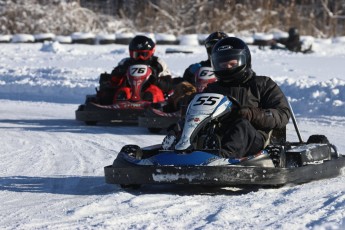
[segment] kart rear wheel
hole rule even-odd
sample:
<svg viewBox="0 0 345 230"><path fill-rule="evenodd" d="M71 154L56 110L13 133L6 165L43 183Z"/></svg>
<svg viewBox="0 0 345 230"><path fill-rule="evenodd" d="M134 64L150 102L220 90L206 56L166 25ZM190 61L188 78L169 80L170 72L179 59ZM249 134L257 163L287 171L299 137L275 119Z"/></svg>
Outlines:
<svg viewBox="0 0 345 230"><path fill-rule="evenodd" d="M308 138L307 143L310 144L314 144L312 143L319 144L328 144L329 148L330 155L329 156L329 160L333 157L337 158L338 156L337 150L335 146L331 144L330 143L328 139L325 135L312 135ZM332 151L333 150L335 151Z"/></svg>
<svg viewBox="0 0 345 230"><path fill-rule="evenodd" d="M337 149L335 145L331 144L326 136L322 135L311 135L308 139L307 143L316 143L325 144L329 144L331 153L331 157L334 158L339 158L340 156Z"/></svg>
<svg viewBox="0 0 345 230"><path fill-rule="evenodd" d="M323 135L312 135L308 138L307 142L308 144L312 143L325 144L329 144L329 141L327 137Z"/></svg>

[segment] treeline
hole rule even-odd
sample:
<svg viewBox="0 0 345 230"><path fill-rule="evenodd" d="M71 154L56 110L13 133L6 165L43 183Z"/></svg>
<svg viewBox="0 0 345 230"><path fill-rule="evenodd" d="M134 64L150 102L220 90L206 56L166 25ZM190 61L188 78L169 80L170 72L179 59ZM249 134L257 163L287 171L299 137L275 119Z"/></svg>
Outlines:
<svg viewBox="0 0 345 230"><path fill-rule="evenodd" d="M291 27L297 27L301 34L322 37L345 36L345 0L219 0L114 0L11 0L0 0L0 33L30 33L49 32L57 34L69 34L76 31L93 32L132 32L139 31L144 32L167 33L178 35L183 34L202 33L206 34L216 30L221 30L231 33L266 32L276 29L286 31Z"/></svg>
<svg viewBox="0 0 345 230"><path fill-rule="evenodd" d="M263 32L267 32L273 29L278 29L286 31L291 27L297 27L303 34L321 37L328 37L345 35L345 0L252 0L172 0L168 1L164 0L115 0L114 3L116 11L115 14L118 17L131 20L136 28L148 31L170 32L175 34L198 33L209 33L210 31L223 30L228 32L237 33L242 31ZM80 0L83 2L93 2L90 0Z"/></svg>

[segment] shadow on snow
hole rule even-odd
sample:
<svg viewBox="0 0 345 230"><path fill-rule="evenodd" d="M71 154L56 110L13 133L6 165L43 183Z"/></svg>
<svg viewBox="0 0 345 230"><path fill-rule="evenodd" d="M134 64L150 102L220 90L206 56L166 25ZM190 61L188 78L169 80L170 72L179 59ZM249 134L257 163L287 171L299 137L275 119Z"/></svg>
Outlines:
<svg viewBox="0 0 345 230"><path fill-rule="evenodd" d="M63 195L100 195L109 193L114 192L114 186L109 185L105 184L104 177L80 176L65 176L43 177L14 176L10 177L0 177L0 190L3 191L21 192L38 193L65 194Z"/></svg>
<svg viewBox="0 0 345 230"><path fill-rule="evenodd" d="M125 192L137 196L149 194L165 194L185 196L194 195L231 195L236 196L258 191L260 187L244 187L240 188L230 187L210 186L190 185L144 185L139 189L123 189L118 185L105 184L104 177L82 176L64 176L42 177L16 176L12 176L8 177L0 177L0 191L39 193L45 193L67 195L105 195Z"/></svg>

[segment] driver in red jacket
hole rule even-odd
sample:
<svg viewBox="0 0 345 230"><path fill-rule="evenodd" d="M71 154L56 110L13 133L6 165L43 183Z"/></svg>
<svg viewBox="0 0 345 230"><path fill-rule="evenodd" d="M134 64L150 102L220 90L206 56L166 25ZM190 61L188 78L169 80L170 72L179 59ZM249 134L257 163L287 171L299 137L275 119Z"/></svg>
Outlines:
<svg viewBox="0 0 345 230"><path fill-rule="evenodd" d="M100 81L100 97L104 96L109 97L109 95L102 95L102 87L105 94L110 91L114 102L119 99L129 99L130 97L129 92L122 90L124 86L128 86L126 75L128 69L131 65L140 64L150 65L153 74L149 78L149 80L145 82L142 88L143 95L141 99L155 102L159 101L163 101L166 96L171 92L172 79L170 71L164 61L158 57L154 56L155 48L155 42L150 38L142 35L138 35L132 39L129 45L129 49L130 57L122 59L112 71L111 74L102 74Z"/></svg>

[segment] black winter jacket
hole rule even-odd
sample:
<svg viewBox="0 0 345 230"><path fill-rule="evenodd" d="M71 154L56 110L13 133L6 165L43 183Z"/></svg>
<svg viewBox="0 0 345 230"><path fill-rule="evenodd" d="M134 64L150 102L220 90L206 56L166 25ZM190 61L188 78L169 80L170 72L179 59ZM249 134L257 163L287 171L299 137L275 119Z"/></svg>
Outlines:
<svg viewBox="0 0 345 230"><path fill-rule="evenodd" d="M251 120L251 124L264 135L265 139L267 140L269 131L276 128L282 128L286 126L289 120L291 115L288 103L285 96L277 84L270 78L266 76L257 76L253 71L249 71L248 77L244 83L233 83L215 82L208 85L203 92L208 93L218 93L232 97L238 100L242 107L255 107L259 108L258 112L255 117Z"/></svg>
<svg viewBox="0 0 345 230"><path fill-rule="evenodd" d="M289 36L285 43L284 44L288 50L295 52L300 52L302 47L301 48L302 44L300 40L300 36L298 35L294 35L296 36Z"/></svg>

